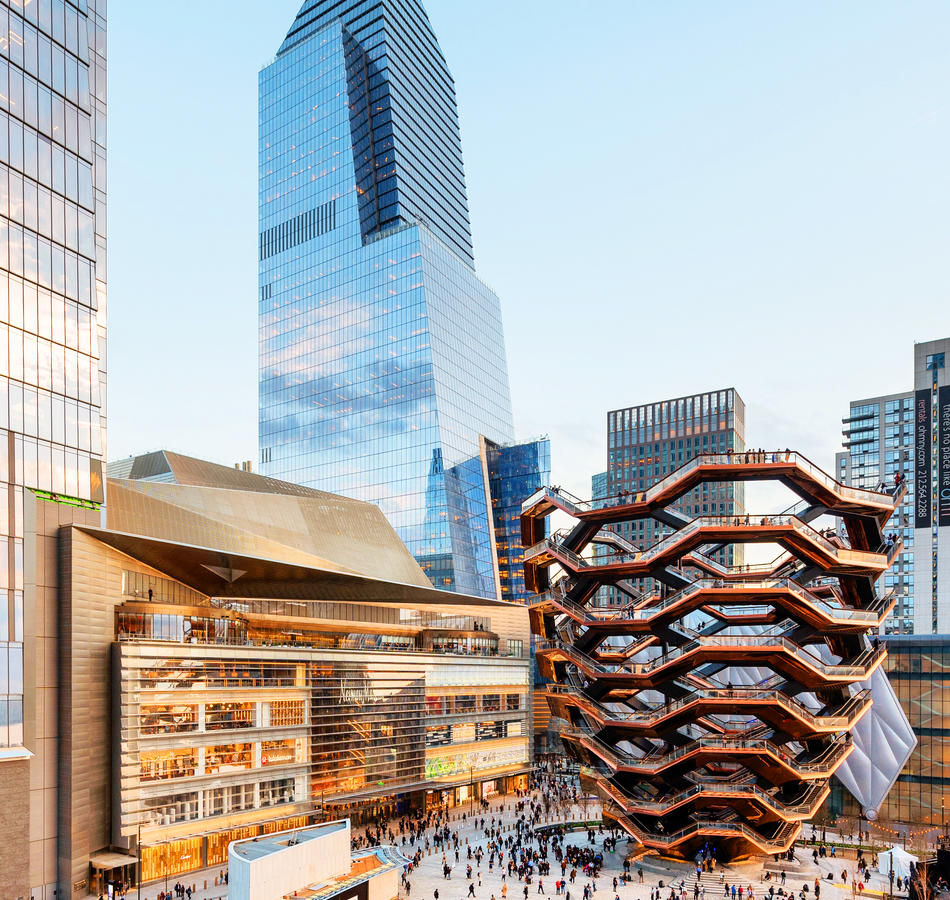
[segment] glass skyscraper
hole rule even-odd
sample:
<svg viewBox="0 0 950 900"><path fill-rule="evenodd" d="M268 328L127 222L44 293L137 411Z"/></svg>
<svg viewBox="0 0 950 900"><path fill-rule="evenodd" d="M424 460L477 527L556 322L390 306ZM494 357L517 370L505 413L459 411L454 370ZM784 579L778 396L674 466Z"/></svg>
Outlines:
<svg viewBox="0 0 950 900"><path fill-rule="evenodd" d="M890 489L899 473L907 486L902 506L889 524L888 532L898 534L904 543L900 554L885 577L885 588L895 590L899 599L885 625L886 633L950 635L950 497L950 372L945 363L950 354L950 338L914 344L913 390L850 402L849 414L843 421L845 450L836 456L837 477L847 484L873 489L884 483Z"/></svg>
<svg viewBox="0 0 950 900"><path fill-rule="evenodd" d="M437 587L486 596L495 595L491 521L478 436L506 445L514 437L499 299L475 274L453 81L424 9L418 0L308 1L299 12L273 62L260 72L259 116L260 464L264 474L378 503Z"/></svg>
<svg viewBox="0 0 950 900"><path fill-rule="evenodd" d="M895 474L899 472L906 478L908 487L901 507L888 523L888 532L899 532L903 542L902 551L884 576L884 589L896 591L897 601L884 626L885 633L914 634L914 528L911 520L914 491L914 398L913 391L850 402L848 417L843 420L845 451L836 455L836 476L842 483L875 491L882 482L893 487Z"/></svg>
<svg viewBox="0 0 950 900"><path fill-rule="evenodd" d="M57 741L55 693L59 657L55 549L49 550L49 536L74 515L97 521L103 496L102 464L105 428L106 246L106 9L102 0L0 2L0 804L7 816L6 849L0 856L0 880L6 896L52 896L56 876L57 818Z"/></svg>
<svg viewBox="0 0 950 900"><path fill-rule="evenodd" d="M501 600L525 604L529 596L525 585L522 560L524 549L522 542L520 521L522 501L550 481L550 439L544 437L532 441L510 445L499 445L483 440L483 458L487 477L495 538L494 545L497 558L498 593Z"/></svg>

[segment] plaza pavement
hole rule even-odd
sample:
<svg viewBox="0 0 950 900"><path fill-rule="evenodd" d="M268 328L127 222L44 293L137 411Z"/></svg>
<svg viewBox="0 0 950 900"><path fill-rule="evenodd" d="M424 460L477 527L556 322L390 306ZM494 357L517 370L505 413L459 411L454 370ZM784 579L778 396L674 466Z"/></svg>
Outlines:
<svg viewBox="0 0 950 900"><path fill-rule="evenodd" d="M466 839L472 847L489 844L466 805L450 811L449 829L460 833L460 860L456 864L453 849L445 852L452 869L450 880L442 875L442 851L431 848L410 876L410 892L400 885L399 900L434 900L434 891L439 890L439 900L466 900L468 893ZM612 878L617 876L619 900L649 900L651 888L665 882L661 900L668 898L670 885L686 881L687 900L692 900L695 866L646 854L631 863L631 883L619 883L624 860L637 846L620 836L615 853L606 853L593 900L614 900ZM855 860L820 859L817 868L812 861L812 846L799 844L796 850L797 862L788 873L785 890L798 893L806 882L809 886L808 900L814 900L812 888L816 875L821 878L821 900L847 900L852 897L851 883L855 872ZM755 900L767 900L770 884L778 890L779 881L763 881L766 863L761 861L721 867L715 874L706 873L702 881L705 893L700 900L725 900L719 874L722 870L724 883L744 885L744 897L751 885ZM487 859L483 859L481 887L474 876L475 900L502 900L502 883L508 883L507 900L523 900L524 884L515 877L502 879L502 868L496 865L493 872L488 872ZM212 883L222 867L216 867L176 878L184 883L199 886L191 900L228 900L227 886ZM553 808L541 824L599 819L601 809L597 800L589 800L587 805L576 804ZM508 794L491 800L488 811L477 813L488 824L493 816L510 829L519 815L514 809L519 798ZM551 855L551 875L542 878L545 893L539 895L537 876L529 887L528 900L564 900L555 894L555 881L560 878L560 868ZM868 900L881 900L888 895L887 878L874 874L865 889ZM163 884L144 885L140 899L134 887L127 895L127 900L155 900ZM579 871L575 885L568 885L572 900L582 900L584 884L588 882ZM564 842L578 846L588 846L586 830L567 836ZM415 851L397 837L397 845L408 857ZM596 848L602 852L605 833L596 835ZM636 874L638 865L644 870L644 882L640 884ZM842 868L849 874L846 888L841 879ZM353 836L361 835L365 828L353 828ZM530 795L539 800L541 793L536 791ZM473 877L478 870L472 859ZM506 829L503 838L514 832ZM768 868L777 867L768 859Z"/></svg>

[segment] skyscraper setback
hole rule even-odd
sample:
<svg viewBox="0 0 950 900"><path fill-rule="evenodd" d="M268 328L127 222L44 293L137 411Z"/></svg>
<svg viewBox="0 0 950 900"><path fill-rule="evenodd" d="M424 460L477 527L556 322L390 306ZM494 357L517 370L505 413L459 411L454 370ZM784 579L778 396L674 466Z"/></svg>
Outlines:
<svg viewBox="0 0 950 900"><path fill-rule="evenodd" d="M377 503L437 586L482 596L494 595L493 529L479 450L479 436L501 445L513 442L513 428L499 299L475 274L453 80L426 14L419 1L338 2L305 2L272 63L260 72L259 286L260 290L260 465L265 474Z"/></svg>
<svg viewBox="0 0 950 900"><path fill-rule="evenodd" d="M104 3L93 0L74 5L57 0L38 0L32 3L0 2L0 342L0 758L0 805L11 823L0 858L0 882L5 896L51 896L57 877L57 834L73 823L57 823L57 619L54 552L46 539L60 519L78 516L97 518L103 497L102 461L105 439L105 188L106 28Z"/></svg>

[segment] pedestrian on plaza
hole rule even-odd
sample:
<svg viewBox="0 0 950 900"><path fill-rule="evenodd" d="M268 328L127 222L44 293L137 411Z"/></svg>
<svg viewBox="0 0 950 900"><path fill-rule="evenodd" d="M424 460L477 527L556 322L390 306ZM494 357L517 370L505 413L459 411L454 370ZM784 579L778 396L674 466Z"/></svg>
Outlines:
<svg viewBox="0 0 950 900"><path fill-rule="evenodd" d="M475 888L474 884L470 882L468 888L468 897L475 897Z"/></svg>

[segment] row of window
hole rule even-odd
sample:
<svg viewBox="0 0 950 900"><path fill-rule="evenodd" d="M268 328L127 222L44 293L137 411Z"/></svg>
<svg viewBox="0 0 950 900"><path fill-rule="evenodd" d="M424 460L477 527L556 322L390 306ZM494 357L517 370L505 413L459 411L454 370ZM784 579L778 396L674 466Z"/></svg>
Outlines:
<svg viewBox="0 0 950 900"><path fill-rule="evenodd" d="M259 239L259 258L263 260L328 232L336 227L336 200L333 199L317 207L299 214L283 223L268 229L261 233Z"/></svg>
<svg viewBox="0 0 950 900"><path fill-rule="evenodd" d="M260 727L290 727L307 724L306 703L302 698L258 703L250 701L162 704L146 704L141 707L138 722L141 735L180 733Z"/></svg>
<svg viewBox="0 0 950 900"><path fill-rule="evenodd" d="M258 743L233 743L199 748L195 747L142 751L139 755L139 777L142 782L199 776L218 775L260 767L293 765L306 762L306 738L290 738L282 740L262 741Z"/></svg>
<svg viewBox="0 0 950 900"><path fill-rule="evenodd" d="M259 808L268 808L279 804L297 802L294 778L282 778L206 789L144 798L142 802L142 813L140 821L143 826L164 826Z"/></svg>
<svg viewBox="0 0 950 900"><path fill-rule="evenodd" d="M523 735L524 731L524 723L520 720L507 722L491 720L487 721L452 724L439 724L426 726L426 747L445 746L455 744L463 744Z"/></svg>

